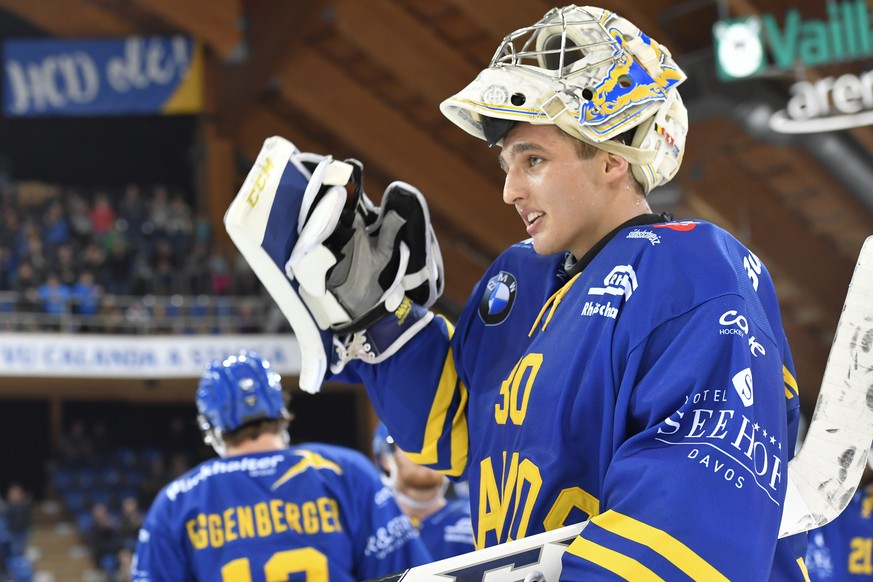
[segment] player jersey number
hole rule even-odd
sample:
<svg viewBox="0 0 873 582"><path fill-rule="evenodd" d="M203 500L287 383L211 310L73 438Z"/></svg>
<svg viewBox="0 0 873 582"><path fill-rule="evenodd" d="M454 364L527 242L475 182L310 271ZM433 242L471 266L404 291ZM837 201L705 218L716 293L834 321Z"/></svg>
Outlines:
<svg viewBox="0 0 873 582"><path fill-rule="evenodd" d="M848 569L850 574L861 574L866 575L873 574L873 538L855 537L850 540L850 551Z"/></svg>
<svg viewBox="0 0 873 582"><path fill-rule="evenodd" d="M500 394L503 400L495 405L495 421L502 426L509 420L515 425L520 426L523 422L526 415L530 392L543 361L543 354L529 353L516 364L509 376L501 385Z"/></svg>
<svg viewBox="0 0 873 582"><path fill-rule="evenodd" d="M327 556L313 548L303 548L299 549L282 551L273 554L264 567L264 574L267 582L286 582L292 574L304 573L306 582L329 582ZM251 566L248 558L239 558L228 563L222 569L222 582L251 582Z"/></svg>

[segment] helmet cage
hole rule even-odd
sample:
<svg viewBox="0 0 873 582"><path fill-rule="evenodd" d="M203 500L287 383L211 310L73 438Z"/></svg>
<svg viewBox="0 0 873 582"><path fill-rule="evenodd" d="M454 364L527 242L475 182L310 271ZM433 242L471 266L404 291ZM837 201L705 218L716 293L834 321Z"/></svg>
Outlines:
<svg viewBox="0 0 873 582"><path fill-rule="evenodd" d="M675 88L686 78L667 49L648 37L630 22L605 9L571 6L551 10L537 23L517 30L504 38L486 69L462 91L442 103L440 109L449 119L471 134L494 145L499 142L516 120L536 124L554 124L570 135L597 147L624 156L631 164L634 176L646 192L672 178L681 162L687 125L687 114ZM639 127L629 145L614 141L617 136ZM646 123L662 112L660 124Z"/></svg>

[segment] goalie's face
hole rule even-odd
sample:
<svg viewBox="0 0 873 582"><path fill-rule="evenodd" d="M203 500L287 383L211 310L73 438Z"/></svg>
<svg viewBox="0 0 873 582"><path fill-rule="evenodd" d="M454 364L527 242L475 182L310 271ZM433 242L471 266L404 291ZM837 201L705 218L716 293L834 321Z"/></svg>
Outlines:
<svg viewBox="0 0 873 582"><path fill-rule="evenodd" d="M536 125L517 123L504 138L499 163L506 173L503 194L504 201L515 207L533 241L535 251L542 255L571 251L578 259L611 230L631 217L649 211L645 199L631 186L630 169L626 159L592 147L593 154L589 158L577 142L554 125Z"/></svg>

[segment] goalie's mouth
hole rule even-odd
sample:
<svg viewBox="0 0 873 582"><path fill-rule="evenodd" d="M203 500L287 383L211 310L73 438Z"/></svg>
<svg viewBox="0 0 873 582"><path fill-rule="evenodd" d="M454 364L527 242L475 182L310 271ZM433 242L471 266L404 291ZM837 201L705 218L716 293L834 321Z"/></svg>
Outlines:
<svg viewBox="0 0 873 582"><path fill-rule="evenodd" d="M537 211L518 211L526 227L529 234L532 234L545 215L543 212Z"/></svg>

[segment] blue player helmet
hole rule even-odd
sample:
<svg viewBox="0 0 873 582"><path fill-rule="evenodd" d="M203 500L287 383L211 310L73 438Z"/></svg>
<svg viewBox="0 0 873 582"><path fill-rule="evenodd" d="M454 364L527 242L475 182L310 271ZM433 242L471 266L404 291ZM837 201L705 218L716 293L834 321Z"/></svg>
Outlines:
<svg viewBox="0 0 873 582"><path fill-rule="evenodd" d="M199 425L204 437L204 442L213 447L220 456L226 455L223 435L235 431L252 422L271 419L290 421L291 416L286 407L279 374L271 368L269 362L254 352L243 351L222 361L213 361L208 364L201 376L196 395Z"/></svg>
<svg viewBox="0 0 873 582"><path fill-rule="evenodd" d="M381 457L385 455L391 455L394 451L395 444L393 439L390 435L386 426L380 422L374 432L372 443L372 450L373 456L377 463L378 464Z"/></svg>

